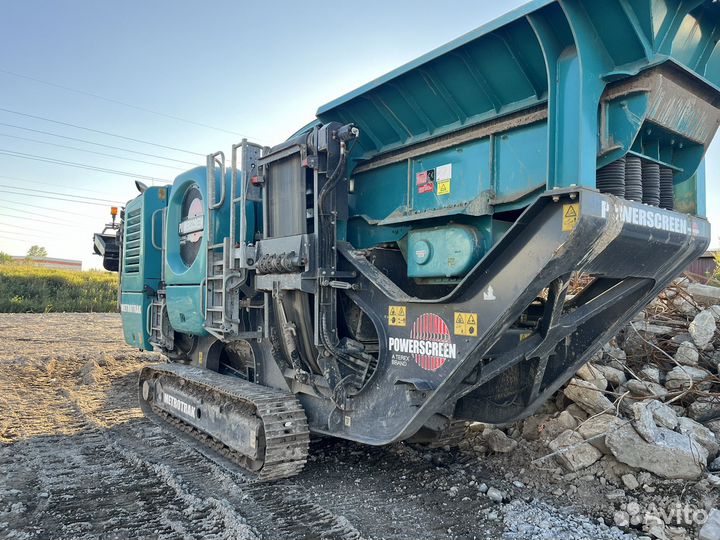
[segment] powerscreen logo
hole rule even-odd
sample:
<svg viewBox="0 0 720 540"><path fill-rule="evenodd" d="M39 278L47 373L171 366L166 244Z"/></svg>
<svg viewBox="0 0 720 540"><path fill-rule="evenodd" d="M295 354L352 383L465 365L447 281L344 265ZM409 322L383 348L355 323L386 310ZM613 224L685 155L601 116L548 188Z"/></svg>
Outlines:
<svg viewBox="0 0 720 540"><path fill-rule="evenodd" d="M435 371L442 367L446 361L457 357L457 346L453 343L449 328L442 318L432 313L425 313L418 317L413 324L411 329L410 338L389 338L389 351L396 353L407 353L413 357L418 366L428 371Z"/></svg>

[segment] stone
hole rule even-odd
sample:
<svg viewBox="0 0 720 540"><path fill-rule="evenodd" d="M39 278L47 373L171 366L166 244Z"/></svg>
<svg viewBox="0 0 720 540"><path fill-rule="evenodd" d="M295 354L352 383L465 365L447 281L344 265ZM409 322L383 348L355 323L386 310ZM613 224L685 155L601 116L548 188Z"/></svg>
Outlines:
<svg viewBox="0 0 720 540"><path fill-rule="evenodd" d="M690 283L687 287L687 291L698 304L710 306L715 305L720 303L720 288L712 286L695 283Z"/></svg>
<svg viewBox="0 0 720 540"><path fill-rule="evenodd" d="M581 422L585 420L589 417L587 413L580 407L574 403L567 407L566 411L570 414L579 422Z"/></svg>
<svg viewBox="0 0 720 540"><path fill-rule="evenodd" d="M502 492L497 489L493 487L490 487L487 492L487 497L492 501L496 503L501 503L503 499L503 495Z"/></svg>
<svg viewBox="0 0 720 540"><path fill-rule="evenodd" d="M639 374L643 380L652 382L658 384L660 383L660 371L657 367L650 365L646 365L641 369Z"/></svg>
<svg viewBox="0 0 720 540"><path fill-rule="evenodd" d="M626 385L631 394L637 397L652 397L662 399L668 395L668 391L666 388L659 384L648 381L641 381L634 379L632 379L627 381Z"/></svg>
<svg viewBox="0 0 720 540"><path fill-rule="evenodd" d="M695 316L693 320L690 324L688 330L698 348L702 349L710 343L717 329L717 324L713 313L707 310L703 310Z"/></svg>
<svg viewBox="0 0 720 540"><path fill-rule="evenodd" d="M720 450L720 446L717 441L715 435L711 430L699 423L687 417L682 417L678 419L678 429L679 433L689 436L706 449L710 458L714 458Z"/></svg>
<svg viewBox="0 0 720 540"><path fill-rule="evenodd" d="M630 522L630 515L625 511L619 510L614 512L613 516L613 520L616 526L621 527L627 527Z"/></svg>
<svg viewBox="0 0 720 540"><path fill-rule="evenodd" d="M698 364L699 354L695 345L691 341L686 341L681 343L674 356L675 361L683 365L695 366Z"/></svg>
<svg viewBox="0 0 720 540"><path fill-rule="evenodd" d="M571 430L567 430L555 439L549 443L549 448L554 452L558 453L554 456L556 461L567 470L575 472L590 466L601 458L602 454L597 448L586 442L580 434Z"/></svg>
<svg viewBox="0 0 720 540"><path fill-rule="evenodd" d="M626 424L611 432L606 437L606 443L617 460L632 467L649 471L664 478L693 480L700 477L707 462L708 452L704 447L689 437L664 428L657 428L658 432L655 443L647 443L630 424Z"/></svg>
<svg viewBox="0 0 720 540"><path fill-rule="evenodd" d="M687 407L687 416L699 422L703 422L715 419L720 417L720 402L715 398L699 398Z"/></svg>
<svg viewBox="0 0 720 540"><path fill-rule="evenodd" d="M654 335L667 335L673 333L673 328L669 326L659 325L652 324L645 321L638 322L633 322L633 326L639 331Z"/></svg>
<svg viewBox="0 0 720 540"><path fill-rule="evenodd" d="M615 368L611 366L607 365L598 365L594 367L596 367L602 374L605 378L612 386L617 387L623 384L628 380L623 370Z"/></svg>
<svg viewBox="0 0 720 540"><path fill-rule="evenodd" d="M708 311L713 314L714 317L716 321L720 321L720 305L713 305L708 308Z"/></svg>
<svg viewBox="0 0 720 540"><path fill-rule="evenodd" d="M612 403L601 392L596 386L586 381L573 377L564 390L564 395L591 415L601 413L613 409Z"/></svg>
<svg viewBox="0 0 720 540"><path fill-rule="evenodd" d="M539 439L545 423L550 419L550 416L545 414L538 414L531 416L524 420L522 426L522 437L526 440L530 441Z"/></svg>
<svg viewBox="0 0 720 540"><path fill-rule="evenodd" d="M706 521L701 528L699 532L699 540L720 540L720 510L714 508L709 513Z"/></svg>
<svg viewBox="0 0 720 540"><path fill-rule="evenodd" d="M632 501L627 504L626 509L626 510L630 516L635 516L640 514L641 510L639 503L635 502L636 501ZM631 476L633 475L628 475Z"/></svg>
<svg viewBox="0 0 720 540"><path fill-rule="evenodd" d="M672 300L672 305L681 313L688 315L695 315L698 311L694 303L690 302L685 298L681 296L678 296Z"/></svg>
<svg viewBox="0 0 720 540"><path fill-rule="evenodd" d="M651 400L646 403L647 409L651 411L654 420L657 425L672 430L678 425L678 415L672 407L656 400Z"/></svg>
<svg viewBox="0 0 720 540"><path fill-rule="evenodd" d="M577 431L585 440L591 444L601 452L607 455L611 453L605 442L606 435L611 431L616 429L622 425L625 421L611 414L602 414L589 419L579 425Z"/></svg>
<svg viewBox="0 0 720 540"><path fill-rule="evenodd" d="M633 425L638 434L646 441L649 443L653 443L657 440L659 432L651 411L645 402L637 402L632 405L633 418L634 416Z"/></svg>
<svg viewBox="0 0 720 540"><path fill-rule="evenodd" d="M667 373L665 387L669 390L673 391L682 390L686 390L691 387L691 381L694 387L701 390L710 388L711 382L701 382L710 375L706 370L690 366L677 366Z"/></svg>
<svg viewBox="0 0 720 540"><path fill-rule="evenodd" d="M629 473L622 476L621 479L623 483L628 489L633 490L638 489L640 485L638 481L634 475Z"/></svg>
<svg viewBox="0 0 720 540"><path fill-rule="evenodd" d="M489 448L493 451L499 453L508 453L516 449L518 442L508 437L505 433L498 429L494 428L488 428L483 432L483 436Z"/></svg>
<svg viewBox="0 0 720 540"><path fill-rule="evenodd" d="M597 369L594 365L587 363L578 370L577 376L586 381L596 386L601 391L606 389L608 382L600 370Z"/></svg>

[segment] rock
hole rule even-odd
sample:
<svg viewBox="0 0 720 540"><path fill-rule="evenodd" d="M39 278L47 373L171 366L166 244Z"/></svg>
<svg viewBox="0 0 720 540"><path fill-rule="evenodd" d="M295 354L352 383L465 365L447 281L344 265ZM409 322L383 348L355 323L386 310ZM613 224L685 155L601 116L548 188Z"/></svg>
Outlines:
<svg viewBox="0 0 720 540"><path fill-rule="evenodd" d="M689 333L685 332L683 332L672 336L671 341L671 342L679 345L684 342L692 342L692 337Z"/></svg>
<svg viewBox="0 0 720 540"><path fill-rule="evenodd" d="M629 502L626 506L626 510L631 517L636 516L640 514L641 510L639 503L632 501L633 502ZM628 475L631 476L633 475Z"/></svg>
<svg viewBox="0 0 720 540"><path fill-rule="evenodd" d="M601 413L613 409L612 403L599 391L595 385L581 379L573 378L568 384L564 390L564 395L591 415Z"/></svg>
<svg viewBox="0 0 720 540"><path fill-rule="evenodd" d="M487 493L488 489L489 489L487 485L488 484L482 483L478 486L478 491L483 494Z"/></svg>
<svg viewBox="0 0 720 540"><path fill-rule="evenodd" d="M720 402L715 398L699 398L687 407L687 415L691 418L699 422L703 422L715 419L720 417Z"/></svg>
<svg viewBox="0 0 720 540"><path fill-rule="evenodd" d="M698 304L710 306L715 305L720 303L720 288L696 283L690 283L687 287L687 291Z"/></svg>
<svg viewBox="0 0 720 540"><path fill-rule="evenodd" d="M657 425L672 430L678 425L678 415L673 408L656 400L652 400L646 403L647 409L651 411L654 420Z"/></svg>
<svg viewBox="0 0 720 540"><path fill-rule="evenodd" d="M641 379L658 384L660 383L660 370L656 367L648 364L643 367L640 371Z"/></svg>
<svg viewBox="0 0 720 540"><path fill-rule="evenodd" d="M630 424L626 424L609 433L606 437L606 443L617 460L633 467L649 471L664 478L695 479L700 477L707 462L708 452L703 446L686 436L664 428L657 428L658 432L655 443L647 443Z"/></svg>
<svg viewBox="0 0 720 540"><path fill-rule="evenodd" d="M508 437L505 433L498 429L492 428L488 428L483 432L483 436L489 448L493 451L499 453L508 453L516 449L518 442Z"/></svg>
<svg viewBox="0 0 720 540"><path fill-rule="evenodd" d="M626 376L623 370L618 369L608 365L596 365L596 369L600 371L607 381L609 383L615 387L617 387L625 383L627 380Z"/></svg>
<svg viewBox="0 0 720 540"><path fill-rule="evenodd" d="M662 399L666 397L669 391L666 388L659 384L648 381L641 381L634 379L632 379L627 381L626 385L631 394L638 397L652 397Z"/></svg>
<svg viewBox="0 0 720 540"><path fill-rule="evenodd" d="M620 510L614 512L613 516L613 520L616 526L621 527L627 527L630 522L630 517L628 513L624 511Z"/></svg>
<svg viewBox="0 0 720 540"><path fill-rule="evenodd" d="M503 499L503 494L497 489L493 487L490 487L487 492L487 497L492 501L496 503L501 503Z"/></svg>
<svg viewBox="0 0 720 540"><path fill-rule="evenodd" d="M720 305L713 305L708 308L708 311L712 313L716 321L720 321Z"/></svg>
<svg viewBox="0 0 720 540"><path fill-rule="evenodd" d="M586 381L596 386L601 391L607 388L607 381L601 371L597 369L594 365L587 363L577 372L577 376Z"/></svg>
<svg viewBox="0 0 720 540"><path fill-rule="evenodd" d="M657 440L659 432L651 411L645 402L637 402L632 405L633 418L634 417L633 425L638 434L649 443L653 443Z"/></svg>
<svg viewBox="0 0 720 540"><path fill-rule="evenodd" d="M633 474L629 473L621 477L623 483L628 489L633 490L637 489L640 485L636 478Z"/></svg>
<svg viewBox="0 0 720 540"><path fill-rule="evenodd" d="M645 321L641 321L639 322L634 322L633 325L636 330L649 334L656 335L667 335L673 333L673 328L669 326L659 325L652 324Z"/></svg>
<svg viewBox="0 0 720 540"><path fill-rule="evenodd" d="M555 456L556 461L567 470L574 472L585 468L591 465L601 458L602 454L597 448L586 442L580 434L571 430L567 430L554 440L549 443L549 448L554 452L558 452Z"/></svg>
<svg viewBox="0 0 720 540"><path fill-rule="evenodd" d="M682 296L678 296L672 300L672 304L679 312L688 315L695 315L698 311L695 305Z"/></svg>
<svg viewBox="0 0 720 540"><path fill-rule="evenodd" d="M699 531L699 540L720 540L720 510L716 509L712 509L709 513L708 518Z"/></svg>
<svg viewBox="0 0 720 540"><path fill-rule="evenodd" d="M674 358L678 363L684 365L695 366L698 364L699 356L698 350L693 343L689 341L682 342L676 352Z"/></svg>
<svg viewBox="0 0 720 540"><path fill-rule="evenodd" d="M588 418L588 414L580 407L576 404L573 403L565 410L574 417L578 422L582 422Z"/></svg>
<svg viewBox="0 0 720 540"><path fill-rule="evenodd" d="M711 383L708 382L704 383L701 382L710 375L706 370L689 366L677 366L667 373L665 385L667 389L672 391L683 390L690 388L692 382L697 389L708 389Z"/></svg>
<svg viewBox="0 0 720 540"><path fill-rule="evenodd" d="M545 414L536 414L525 419L522 425L522 437L526 440L530 441L539 439L542 431L544 430L544 425L551 417Z"/></svg>
<svg viewBox="0 0 720 540"><path fill-rule="evenodd" d="M82 382L87 385L93 385L97 383L97 374L99 367L95 360L91 359L92 360L87 361L80 370L80 374Z"/></svg>
<svg viewBox="0 0 720 540"><path fill-rule="evenodd" d="M713 337L717 328L717 324L713 313L707 310L704 310L697 314L689 326L689 332L698 348L702 349L709 344Z"/></svg>
<svg viewBox="0 0 720 540"><path fill-rule="evenodd" d="M622 425L625 421L611 414L603 414L587 420L579 425L578 432L585 440L591 444L601 452L606 455L611 453L605 442L606 434Z"/></svg>
<svg viewBox="0 0 720 540"><path fill-rule="evenodd" d="M711 430L699 423L687 417L682 417L678 419L678 430L681 434L688 435L707 450L710 458L714 458L720 450L720 446L717 441L715 435Z"/></svg>

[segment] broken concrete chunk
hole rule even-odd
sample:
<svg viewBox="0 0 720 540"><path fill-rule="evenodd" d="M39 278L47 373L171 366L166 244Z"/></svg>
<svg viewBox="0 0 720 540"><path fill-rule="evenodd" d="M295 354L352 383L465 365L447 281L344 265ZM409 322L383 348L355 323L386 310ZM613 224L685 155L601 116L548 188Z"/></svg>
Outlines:
<svg viewBox="0 0 720 540"><path fill-rule="evenodd" d="M681 343L676 352L674 359L680 364L692 366L696 366L698 364L699 354L695 345L691 341L686 341Z"/></svg>
<svg viewBox="0 0 720 540"><path fill-rule="evenodd" d="M709 389L710 382L703 383L702 381L710 375L706 370L690 366L676 366L667 374L665 385L667 389L672 391L683 390L690 388L692 382L697 389Z"/></svg>
<svg viewBox="0 0 720 540"><path fill-rule="evenodd" d="M606 443L617 460L633 467L649 471L664 478L685 479L695 479L701 476L707 461L708 453L706 449L690 437L659 427L655 443L647 443L630 424L626 424L611 432L606 437Z"/></svg>
<svg viewBox="0 0 720 540"><path fill-rule="evenodd" d="M611 453L605 442L606 434L620 427L625 421L611 414L603 414L591 418L579 425L577 429L578 433L588 442L604 454L609 454Z"/></svg>
<svg viewBox="0 0 720 540"><path fill-rule="evenodd" d="M640 381L635 379L627 380L626 386L632 395L639 397L655 397L653 398L663 399L667 396L668 392L666 388L659 384L648 381Z"/></svg>
<svg viewBox="0 0 720 540"><path fill-rule="evenodd" d="M697 314L689 326L689 332L698 348L703 349L709 344L713 337L717 328L717 324L713 313L708 310L705 310Z"/></svg>
<svg viewBox="0 0 720 540"><path fill-rule="evenodd" d="M483 433L483 437L491 450L498 453L507 453L513 451L517 446L518 442L510 438L501 430L493 428L488 428Z"/></svg>
<svg viewBox="0 0 720 540"><path fill-rule="evenodd" d="M593 365L589 363L587 363L578 370L577 376L586 381L596 386L600 390L605 390L607 387L607 381L602 372Z"/></svg>
<svg viewBox="0 0 720 540"><path fill-rule="evenodd" d="M698 304L710 306L713 305L720 304L720 288L696 283L690 283L687 287L687 291Z"/></svg>
<svg viewBox="0 0 720 540"><path fill-rule="evenodd" d="M564 395L591 415L613 410L612 402L599 391L595 385L577 378L573 378L568 384L564 390Z"/></svg>
<svg viewBox="0 0 720 540"><path fill-rule="evenodd" d="M656 425L674 430L678 423L678 416L673 408L657 400L652 400L646 403L646 408L651 412Z"/></svg>
<svg viewBox="0 0 720 540"><path fill-rule="evenodd" d="M700 397L688 406L687 411L687 415L691 418L699 422L704 422L720 418L720 401L716 398L704 398Z"/></svg>
<svg viewBox="0 0 720 540"><path fill-rule="evenodd" d="M594 367L596 367L602 374L605 378L612 386L617 387L623 384L628 380L623 370L618 369L608 365L598 365Z"/></svg>
<svg viewBox="0 0 720 540"><path fill-rule="evenodd" d="M602 457L602 453L596 448L585 441L581 435L571 430L567 430L548 444L552 452L557 452L555 458L559 464L567 470L574 472L585 468L591 465L597 461Z"/></svg>
<svg viewBox="0 0 720 540"><path fill-rule="evenodd" d="M656 442L659 433L658 428L654 421L652 411L647 408L647 404L643 402L637 402L632 405L633 419L633 425L637 431L645 441L652 443Z"/></svg>
<svg viewBox="0 0 720 540"><path fill-rule="evenodd" d="M699 423L687 417L680 417L678 423L678 431L682 434L690 436L707 450L710 458L714 458L720 450L720 446L717 441L715 435L711 430Z"/></svg>

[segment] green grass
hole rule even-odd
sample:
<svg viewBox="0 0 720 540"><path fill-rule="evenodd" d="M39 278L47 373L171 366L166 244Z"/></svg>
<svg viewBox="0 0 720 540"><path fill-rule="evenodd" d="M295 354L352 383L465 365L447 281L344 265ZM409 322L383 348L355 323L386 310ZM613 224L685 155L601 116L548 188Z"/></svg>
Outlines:
<svg viewBox="0 0 720 540"><path fill-rule="evenodd" d="M47 269L25 264L15 265L2 264L0 268L0 312L22 313L29 312L36 313L59 312L113 312L117 310L117 295L118 279L117 274L98 271L77 272Z"/></svg>

